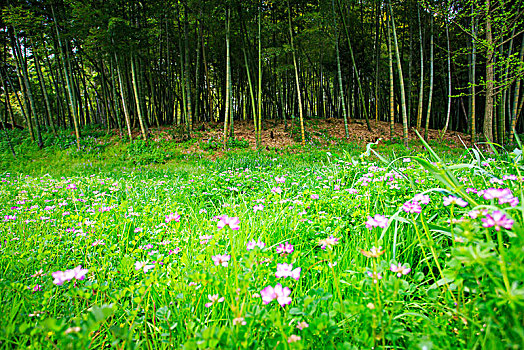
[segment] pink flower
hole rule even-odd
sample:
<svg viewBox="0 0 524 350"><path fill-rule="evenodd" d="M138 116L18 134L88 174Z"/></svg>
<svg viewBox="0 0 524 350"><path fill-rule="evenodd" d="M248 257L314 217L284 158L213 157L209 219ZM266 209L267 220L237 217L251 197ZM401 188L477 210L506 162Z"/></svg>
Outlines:
<svg viewBox="0 0 524 350"><path fill-rule="evenodd" d="M367 275L371 278L373 279L373 283L378 283L378 280L382 279L382 277L381 273L375 272L367 271Z"/></svg>
<svg viewBox="0 0 524 350"><path fill-rule="evenodd" d="M100 245L105 245L104 241L99 239L97 240L95 240L92 244L93 247Z"/></svg>
<svg viewBox="0 0 524 350"><path fill-rule="evenodd" d="M339 243L339 238L336 238L332 235L331 234L328 238L320 240L318 244L321 246L321 249L326 249L327 247L331 248L335 245Z"/></svg>
<svg viewBox="0 0 524 350"><path fill-rule="evenodd" d="M501 227L506 229L509 230L512 228L514 221L510 218L507 217L503 212L499 211L495 211L490 215L491 214L486 214L486 218L482 219L483 224L482 226L486 228L495 227L495 231L500 231Z"/></svg>
<svg viewBox="0 0 524 350"><path fill-rule="evenodd" d="M239 221L238 217L229 217L226 215L222 215L219 219L218 223L217 224L217 228L220 229L225 228L223 227L228 226L233 230L239 230L239 225L240 221Z"/></svg>
<svg viewBox="0 0 524 350"><path fill-rule="evenodd" d="M292 245L287 242L284 244L280 244L276 249L276 253L279 254L285 255L286 254L291 254L294 250L294 249L293 245Z"/></svg>
<svg viewBox="0 0 524 350"><path fill-rule="evenodd" d="M282 189L279 187L275 187L271 189L271 192L278 194L281 194L282 193Z"/></svg>
<svg viewBox="0 0 524 350"><path fill-rule="evenodd" d="M169 250L168 255L177 254L181 251L181 248L178 247L173 250Z"/></svg>
<svg viewBox="0 0 524 350"><path fill-rule="evenodd" d="M251 240L251 241L247 243L247 250L252 250L256 247L260 247L258 248L262 249L264 248L266 244L262 242L259 239L256 243L254 240Z"/></svg>
<svg viewBox="0 0 524 350"><path fill-rule="evenodd" d="M176 211L175 213L171 213L165 217L165 223L168 223L172 221L179 222L180 220L180 216Z"/></svg>
<svg viewBox="0 0 524 350"><path fill-rule="evenodd" d="M457 205L461 207L464 207L468 205L468 203L461 198L453 196L443 197L443 202L444 206L448 206L453 204Z"/></svg>
<svg viewBox="0 0 524 350"><path fill-rule="evenodd" d="M247 323L243 317L238 317L233 319L233 325L246 325Z"/></svg>
<svg viewBox="0 0 524 350"><path fill-rule="evenodd" d="M143 232L143 228L138 227L134 229L134 233L136 233Z"/></svg>
<svg viewBox="0 0 524 350"><path fill-rule="evenodd" d="M142 262L138 261L136 262L135 263L135 270L140 271L138 270L143 270L144 273L147 273L150 269L154 268L154 265L147 265L147 262L143 261Z"/></svg>
<svg viewBox="0 0 524 350"><path fill-rule="evenodd" d="M407 213L421 213L422 209L419 203L417 202L412 201L408 201L403 204L402 209Z"/></svg>
<svg viewBox="0 0 524 350"><path fill-rule="evenodd" d="M88 269L82 269L80 265L75 268L70 270L62 271L57 271L52 273L52 276L54 279L53 283L57 285L62 285L65 281L69 281L74 278L78 280L83 280L88 271Z"/></svg>
<svg viewBox="0 0 524 350"><path fill-rule="evenodd" d="M208 295L208 299L211 301L207 303L204 306L207 308L211 307L215 302L216 302L220 303L224 301L224 297L219 298L218 294L213 294L215 295Z"/></svg>
<svg viewBox="0 0 524 350"><path fill-rule="evenodd" d="M231 256L229 255L215 255L217 256L212 256L212 259L215 265L218 266L220 265L226 267L228 266L228 261L230 260Z"/></svg>
<svg viewBox="0 0 524 350"><path fill-rule="evenodd" d="M293 343L301 340L301 337L297 335L293 334L289 336L287 341L289 342L287 343Z"/></svg>
<svg viewBox="0 0 524 350"><path fill-rule="evenodd" d="M299 322L297 325L297 328L301 330L302 330L309 327L309 324L304 321L301 321L303 322Z"/></svg>
<svg viewBox="0 0 524 350"><path fill-rule="evenodd" d="M255 212L259 211L263 211L264 207L264 205L260 204L259 205L255 205L253 208L254 213Z"/></svg>
<svg viewBox="0 0 524 350"><path fill-rule="evenodd" d="M276 182L279 183L285 183L286 179L285 177L275 177Z"/></svg>
<svg viewBox="0 0 524 350"><path fill-rule="evenodd" d="M398 265L392 264L391 265L390 270L397 273L397 277L401 277L403 275L407 275L410 271L411 273L411 268L401 265L403 264L398 263Z"/></svg>
<svg viewBox="0 0 524 350"><path fill-rule="evenodd" d="M88 269L82 269L81 265L80 265L71 270L74 274L74 278L78 280L84 280L86 275L88 271Z"/></svg>
<svg viewBox="0 0 524 350"><path fill-rule="evenodd" d="M38 284L37 284L33 287L32 292L34 293L42 290L41 286L42 288L42 286Z"/></svg>
<svg viewBox="0 0 524 350"><path fill-rule="evenodd" d="M275 274L276 277L279 278L291 277L296 280L298 281L300 277L301 269L300 267L297 268L293 270L293 264L279 263L277 265L277 270Z"/></svg>
<svg viewBox="0 0 524 350"><path fill-rule="evenodd" d="M264 304L268 304L276 299L278 303L282 306L290 304L292 300L289 296L291 293L290 289L286 287L282 287L282 284L278 284L273 288L272 286L268 286L262 290L260 294L262 298Z"/></svg>
<svg viewBox="0 0 524 350"><path fill-rule="evenodd" d="M386 227L388 223L388 219L384 216L379 214L374 214L376 215L372 218L371 216L368 216L368 219L366 223L366 227L369 229L373 229L371 228L376 227L384 228Z"/></svg>
<svg viewBox="0 0 524 350"><path fill-rule="evenodd" d="M378 248L374 246L369 250L371 251L366 251L362 249L361 248L361 253L365 256L369 258L377 258L386 252L384 251L386 250L382 250L382 246L379 246Z"/></svg>
<svg viewBox="0 0 524 350"><path fill-rule="evenodd" d="M430 199L429 195L424 195L420 193L414 196L413 201L418 202L418 203L426 205L429 204L430 200Z"/></svg>
<svg viewBox="0 0 524 350"><path fill-rule="evenodd" d="M312 199L319 199L319 195L317 194L313 194L309 197Z"/></svg>

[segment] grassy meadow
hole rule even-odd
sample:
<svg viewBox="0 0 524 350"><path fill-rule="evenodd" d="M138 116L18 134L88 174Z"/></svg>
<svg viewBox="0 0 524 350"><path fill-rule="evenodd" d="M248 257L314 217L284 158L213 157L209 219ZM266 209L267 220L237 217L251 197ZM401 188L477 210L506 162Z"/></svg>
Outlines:
<svg viewBox="0 0 524 350"><path fill-rule="evenodd" d="M306 152L282 151L254 152L240 147L214 160L159 144L107 145L94 137L80 153L64 143L46 151L31 150L18 141L18 160L14 160L3 146L0 183L0 347L38 349L179 349L490 349L519 349L524 342L523 162L520 151L465 149L451 151L426 145L411 150L370 144L365 148L345 144L327 149L310 145Z"/></svg>

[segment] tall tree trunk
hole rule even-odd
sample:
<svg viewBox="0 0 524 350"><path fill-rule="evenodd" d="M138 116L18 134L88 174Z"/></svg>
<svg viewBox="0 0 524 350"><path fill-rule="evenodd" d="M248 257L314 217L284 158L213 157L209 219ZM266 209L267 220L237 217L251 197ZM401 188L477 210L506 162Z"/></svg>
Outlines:
<svg viewBox="0 0 524 350"><path fill-rule="evenodd" d="M114 56L115 58L115 62L117 73L119 85L121 98L122 106L126 123L128 134L130 142L132 142L133 138L132 136L131 125L130 115L128 109L125 96L125 91L123 83L122 75L121 71L116 52L115 52Z"/></svg>
<svg viewBox="0 0 524 350"><path fill-rule="evenodd" d="M379 99L379 95L378 91L380 66L381 46L379 41L380 39L380 20L382 16L382 6L381 1L377 3L377 11L378 13L376 17L375 36L375 84L374 88L375 108L375 122L378 122L379 117L379 106L380 108Z"/></svg>
<svg viewBox="0 0 524 350"><path fill-rule="evenodd" d="M131 65L132 83L136 106L136 110L138 117L138 119L142 134L144 140L147 141L148 135L147 125L144 119L141 103L141 99L138 80L137 78L137 74L135 58L133 54L130 59L131 61Z"/></svg>
<svg viewBox="0 0 524 350"><path fill-rule="evenodd" d="M402 116L403 126L403 138L404 146L408 148L408 126L407 109L405 92L403 74L402 69L402 65L400 57L397 37L394 18L392 8L390 0L388 4L390 12L391 24L393 35L394 42L395 46L395 54L396 58L399 77L399 85L401 97Z"/></svg>
<svg viewBox="0 0 524 350"><path fill-rule="evenodd" d="M121 138L123 137L123 132L122 125L120 117L120 109L118 105L118 101L116 89L116 84L114 70L113 64L113 60L111 57L110 64L111 81L112 93L113 102L112 104L114 107L115 115L117 123L119 129L119 133Z"/></svg>
<svg viewBox="0 0 524 350"><path fill-rule="evenodd" d="M334 22L336 34L335 43L336 51L337 67L339 87L344 120L344 125L345 135L349 140L348 120L348 116L345 101L341 68L340 60L339 45L339 38L337 25L336 20L336 16L334 4L334 0L332 0L332 6L333 10Z"/></svg>
<svg viewBox="0 0 524 350"><path fill-rule="evenodd" d="M448 84L448 93L447 112L445 124L440 136L441 139L445 134L447 130L449 124L451 112L451 98L452 94L451 75L451 64L450 49L449 32L449 28L448 21L446 18L446 26L447 52L447 62Z"/></svg>
<svg viewBox="0 0 524 350"><path fill-rule="evenodd" d="M471 125L470 129L471 135L471 139L472 143L476 143L476 34L476 26L475 5L476 4L472 3L471 12L471 19L472 41L471 66L471 89L470 96L471 94L470 117L470 121Z"/></svg>
<svg viewBox="0 0 524 350"><path fill-rule="evenodd" d="M72 116L75 132L77 147L78 150L80 150L80 140L81 134L78 123L77 108L73 92L72 83L68 71L68 66L64 57L64 49L58 28L57 20L54 11L54 6L51 6L52 13L54 24L59 45L59 51L64 71L69 97L69 105L72 111Z"/></svg>
<svg viewBox="0 0 524 350"><path fill-rule="evenodd" d="M257 107L258 125L256 129L258 131L257 140L257 148L259 148L261 144L262 115L262 63L261 50L262 52L261 45L261 8L262 4L259 2L258 11L258 96L257 100L258 104Z"/></svg>
<svg viewBox="0 0 524 350"><path fill-rule="evenodd" d="M487 50L486 61L486 75L485 110L483 128L483 132L488 142L493 142L493 123L494 101L494 50L491 23L491 0L487 0L485 5L486 9L486 22L485 26Z"/></svg>
<svg viewBox="0 0 524 350"><path fill-rule="evenodd" d="M36 133L38 146L41 150L43 147L43 143L38 117L38 112L34 100L31 87L28 76L27 62L23 56L19 45L19 41L18 37L16 33L16 29L14 29L15 33L15 50L17 54L22 69L21 74L27 95L27 99L29 100L30 108L32 112L31 114L33 118L35 131Z"/></svg>
<svg viewBox="0 0 524 350"><path fill-rule="evenodd" d="M229 130L228 128L230 101L229 102L230 95L229 91L230 87L229 79L230 79L229 71L230 59L230 45L229 41L230 31L230 11L229 6L226 10L226 85L225 102L224 125L224 134L223 145L224 151L227 146L228 134Z"/></svg>
<svg viewBox="0 0 524 350"><path fill-rule="evenodd" d="M422 120L423 106L424 84L424 56L422 31L422 27L420 17L420 7L417 2L418 25L419 27L420 57L420 80L418 102L417 112L416 129L420 130Z"/></svg>
<svg viewBox="0 0 524 350"><path fill-rule="evenodd" d="M394 117L395 119L395 112L394 89L394 77L393 66L392 49L392 45L390 25L390 21L387 20L388 52L389 79L390 84L389 85L389 101L390 113L389 117L390 127L390 140L392 140L395 136L394 126L395 122Z"/></svg>
<svg viewBox="0 0 524 350"><path fill-rule="evenodd" d="M517 108L519 100L521 83L522 78L518 78L515 86L514 93L513 102L511 112L511 123L510 138L509 142L511 143L513 142L514 134L516 131L517 112ZM523 39L520 50L519 59L521 66L524 65L524 34Z"/></svg>
<svg viewBox="0 0 524 350"><path fill-rule="evenodd" d="M190 57L189 53L188 30L188 17L187 2L184 5L184 31L185 53L185 81L187 104L187 116L186 120L187 124L187 130L188 138L191 138L192 122L193 124L191 93L191 83L189 63Z"/></svg>
<svg viewBox="0 0 524 350"><path fill-rule="evenodd" d="M38 56L36 52L36 47L31 39L31 44L33 48L33 56L36 70L40 85L44 99L44 103L46 110L46 114L48 122L54 135L57 136L56 128L53 122L51 108L43 75Z"/></svg>
<svg viewBox="0 0 524 350"><path fill-rule="evenodd" d="M301 132L301 142L302 146L305 146L305 132L304 125L303 110L301 92L299 78L299 73L296 58L293 39L293 32L291 20L291 8L290 4L288 0L288 22L289 26L290 40L292 55L295 74L297 98L298 97L299 116Z"/></svg>
<svg viewBox="0 0 524 350"><path fill-rule="evenodd" d="M428 104L426 116L424 137L427 142L429 135L429 123L431 115L432 102L433 98L434 80L434 43L433 20L433 15L434 14L430 13L430 69L430 86L428 100Z"/></svg>
<svg viewBox="0 0 524 350"><path fill-rule="evenodd" d="M336 0L338 1L339 8L343 22L343 26L344 26L348 43L352 64L355 74L356 79L358 84L360 101L362 105L362 111L364 114L368 131L372 131L370 124L365 101L364 94L361 83L358 69L355 61L348 29L340 6L340 0Z"/></svg>

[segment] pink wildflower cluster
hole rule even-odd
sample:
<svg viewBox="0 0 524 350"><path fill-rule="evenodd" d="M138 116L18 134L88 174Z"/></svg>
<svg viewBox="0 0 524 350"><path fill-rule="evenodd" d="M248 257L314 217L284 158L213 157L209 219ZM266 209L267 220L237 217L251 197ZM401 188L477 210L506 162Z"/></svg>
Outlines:
<svg viewBox="0 0 524 350"><path fill-rule="evenodd" d="M224 301L224 297L219 298L219 295L217 294L213 294L215 295L208 295L208 299L211 301L207 303L204 306L207 308L211 307L214 303L220 303Z"/></svg>
<svg viewBox="0 0 524 350"><path fill-rule="evenodd" d="M443 202L444 206L455 205L457 205L461 207L465 207L469 204L461 198L453 196L443 197Z"/></svg>
<svg viewBox="0 0 524 350"><path fill-rule="evenodd" d="M388 223L388 219L384 216L376 213L374 217L368 216L368 219L366 223L366 228L371 229L375 227L385 228L386 227Z"/></svg>
<svg viewBox="0 0 524 350"><path fill-rule="evenodd" d="M147 262L143 261L142 262L138 261L136 262L135 263L135 270L140 271L138 270L143 270L144 273L148 273L146 272L155 267L153 266L155 265L148 265Z"/></svg>
<svg viewBox="0 0 524 350"><path fill-rule="evenodd" d="M217 224L217 228L220 229L225 228L223 227L228 226L233 230L239 230L240 226L239 225L240 221L239 221L238 217L228 217L227 215L223 215L217 218L219 219L219 220Z"/></svg>
<svg viewBox="0 0 524 350"><path fill-rule="evenodd" d="M321 240L320 239L318 244L321 246L321 249L326 249L327 247L332 248L333 248L333 246L339 243L339 238L337 238L332 235L328 236L330 237Z"/></svg>
<svg viewBox="0 0 524 350"><path fill-rule="evenodd" d="M397 265L393 264L391 264L390 269L393 272L397 273L397 277L399 277L399 279L402 275L406 275L410 273L412 269L399 263Z"/></svg>
<svg viewBox="0 0 524 350"><path fill-rule="evenodd" d="M410 213L414 214L417 213L421 213L422 209L421 205L416 201L412 200L413 201L408 201L403 204L402 208L406 213Z"/></svg>
<svg viewBox="0 0 524 350"><path fill-rule="evenodd" d="M287 242L285 244L281 244L277 246L276 251L277 255L278 254L284 255L293 253L294 249L293 245L292 245Z"/></svg>
<svg viewBox="0 0 524 350"><path fill-rule="evenodd" d="M227 267L229 261L231 257L230 255L223 254L225 255L220 255L212 256L212 259L215 265L218 266L222 266Z"/></svg>
<svg viewBox="0 0 524 350"><path fill-rule="evenodd" d="M246 247L248 251L249 250L253 250L255 247L259 247L261 249L263 249L266 245L265 243L259 240L258 241L252 240L248 242Z"/></svg>
<svg viewBox="0 0 524 350"><path fill-rule="evenodd" d="M291 291L288 287L284 287L279 283L274 287L268 286L262 290L260 294L262 298L264 304L268 304L272 302L272 301L276 299L278 303L282 306L290 304L292 300L290 297Z"/></svg>
<svg viewBox="0 0 524 350"><path fill-rule="evenodd" d="M73 279L73 278L77 280L84 280L86 275L88 271L88 269L82 269L81 264L73 269L68 270L64 271L57 271L52 273L52 276L54 279L53 283L57 285L62 285L65 281L69 281Z"/></svg>
<svg viewBox="0 0 524 350"><path fill-rule="evenodd" d="M505 215L502 211L495 211L491 214L486 214L486 217L482 219L483 227L487 228L494 227L496 231L500 231L501 227L509 230L512 228L514 221L510 218Z"/></svg>
<svg viewBox="0 0 524 350"><path fill-rule="evenodd" d="M513 196L512 191L507 188L501 189L503 188L490 188L485 190L477 192L479 193L477 194L487 200L497 199L500 205L508 203L513 207L517 206L519 202L518 198Z"/></svg>
<svg viewBox="0 0 524 350"><path fill-rule="evenodd" d="M300 277L301 269L300 267L293 269L293 265L292 264L282 263L278 263L277 266L277 270L275 274L276 277L279 278L291 277L296 280L298 281Z"/></svg>
<svg viewBox="0 0 524 350"><path fill-rule="evenodd" d="M172 221L179 222L181 217L177 212L173 213L169 213L171 214L165 216L165 222L166 224Z"/></svg>

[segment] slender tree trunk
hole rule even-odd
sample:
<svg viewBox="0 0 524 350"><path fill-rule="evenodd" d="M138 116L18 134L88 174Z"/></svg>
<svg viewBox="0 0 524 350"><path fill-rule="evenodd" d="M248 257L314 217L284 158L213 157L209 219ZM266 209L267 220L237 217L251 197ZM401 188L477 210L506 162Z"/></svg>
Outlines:
<svg viewBox="0 0 524 350"><path fill-rule="evenodd" d="M389 77L389 100L390 114L389 118L390 124L390 140L392 140L395 136L394 126L395 122L394 117L395 119L395 112L394 89L394 77L393 66L392 49L392 45L390 25L390 21L387 19L387 25L388 47L388 55Z"/></svg>
<svg viewBox="0 0 524 350"><path fill-rule="evenodd" d="M51 108L45 84L44 78L36 51L35 45L31 39L31 43L33 47L33 56L36 70L40 85L44 99L44 103L46 110L46 114L48 122L54 135L57 136L56 128L53 122Z"/></svg>
<svg viewBox="0 0 524 350"><path fill-rule="evenodd" d="M230 11L229 6L226 10L226 85L225 102L224 125L224 134L223 145L224 151L227 147L228 133L229 110L230 106L229 107L230 100L229 102L230 95L229 91L230 87L229 79L230 79L229 71L230 59L230 45L229 41L230 29Z"/></svg>
<svg viewBox="0 0 524 350"><path fill-rule="evenodd" d="M517 108L519 101L521 83L522 79L518 77L514 90L513 101L511 111L511 124L510 137L509 142L512 143L514 138L514 134L516 131L517 112ZM522 40L519 56L519 60L522 67L524 64L524 34L523 36L523 42Z"/></svg>
<svg viewBox="0 0 524 350"><path fill-rule="evenodd" d="M57 20L54 12L54 8L55 7L51 6L52 13L56 32L59 45L59 50L60 56L64 70L65 77L69 96L69 104L72 111L72 116L75 132L76 137L77 149L80 150L80 140L81 134L78 123L77 108L73 92L72 83L70 79L67 66L66 61L64 57L64 50L58 28Z"/></svg>
<svg viewBox="0 0 524 350"><path fill-rule="evenodd" d="M340 0L337 0L338 2L340 12L342 17L343 23L345 30L349 48L352 64L355 74L356 79L358 84L360 101L362 105L362 111L364 114L368 131L373 131L370 124L365 101L364 94L361 83L359 75L359 71L356 64L353 53L352 46L348 29L343 15L340 6Z"/></svg>
<svg viewBox="0 0 524 350"><path fill-rule="evenodd" d="M475 5L476 4L472 3L471 14L472 43L471 66L471 94L470 117L471 125L470 130L472 143L476 143L476 34L476 22L475 9Z"/></svg>
<svg viewBox="0 0 524 350"><path fill-rule="evenodd" d="M403 126L403 138L404 146L408 148L408 126L407 109L405 92L403 75L402 68L402 64L400 59L398 43L393 13L391 5L391 2L388 3L389 6L392 30L395 47L395 54L396 58L399 77L399 85L401 97L402 116Z"/></svg>
<svg viewBox="0 0 524 350"><path fill-rule="evenodd" d="M304 125L303 110L301 92L299 78L299 74L294 46L293 37L293 32L291 20L291 8L290 4L288 0L288 20L290 36L290 41L293 61L295 73L296 86L297 96L298 98L299 116L301 132L301 142L302 146L305 146L305 132Z"/></svg>
<svg viewBox="0 0 524 350"><path fill-rule="evenodd" d="M5 100L8 111L9 109L10 122L13 127L14 127L15 124L14 115L11 104L10 99L9 92L8 88L7 83L3 78L3 75L0 70L0 84L3 86L6 96Z"/></svg>
<svg viewBox="0 0 524 350"><path fill-rule="evenodd" d="M429 123L431 115L431 111L433 95L434 83L434 44L433 21L433 15L434 14L430 13L430 32L431 30L430 37L430 86L428 100L428 104L426 116L424 137L427 142L429 135Z"/></svg>
<svg viewBox="0 0 524 350"><path fill-rule="evenodd" d="M146 123L143 116L140 96L139 85L137 78L137 74L135 60L135 58L132 54L131 59L131 66L132 82L133 90L135 97L136 109L138 117L139 123L144 140L147 141L148 136L148 132Z"/></svg>
<svg viewBox="0 0 524 350"><path fill-rule="evenodd" d="M131 123L130 116L127 105L125 95L125 91L123 83L122 75L121 71L116 52L115 51L114 57L115 55L115 62L117 73L120 91L122 106L126 123L129 139L131 143L133 140L131 128Z"/></svg>
<svg viewBox="0 0 524 350"><path fill-rule="evenodd" d="M379 117L379 110L380 106L379 101L378 84L379 86L380 60L381 53L380 46L380 20L382 16L382 10L381 1L377 3L377 9L378 15L376 16L375 37L375 84L374 88L375 106L375 121L377 124Z"/></svg>
<svg viewBox="0 0 524 350"><path fill-rule="evenodd" d="M257 140L257 148L259 148L261 144L261 139L262 117L262 65L261 50L262 52L261 45L261 8L262 4L259 2L258 11L258 96L257 100L258 104L257 106L258 114L258 127L255 129L258 131Z"/></svg>
<svg viewBox="0 0 524 350"><path fill-rule="evenodd" d="M191 90L191 82L189 64L190 57L189 53L188 30L188 19L187 2L184 6L184 31L185 53L185 81L187 104L187 119L186 117L187 125L187 130L188 138L191 138L192 125L193 121L192 111Z"/></svg>
<svg viewBox="0 0 524 350"><path fill-rule="evenodd" d="M447 19L446 20L446 28L447 50L447 62L448 84L448 92L447 113L446 118L445 125L441 133L440 138L442 138L445 134L447 130L449 124L451 112L451 98L452 94L451 75L451 63L450 50L449 31L449 27Z"/></svg>
<svg viewBox="0 0 524 350"><path fill-rule="evenodd" d="M486 22L485 26L487 50L486 63L486 86L485 109L483 129L484 136L488 142L493 142L493 122L494 100L494 51L492 34L490 9L491 5L491 0L486 0Z"/></svg>
<svg viewBox="0 0 524 350"><path fill-rule="evenodd" d="M38 117L38 112L34 100L31 87L28 76L28 72L27 65L20 49L18 38L16 33L16 29L14 29L15 33L15 50L17 51L17 55L20 61L20 64L22 69L21 74L29 102L32 113L33 121L38 143L38 146L41 150L43 147L43 143Z"/></svg>
<svg viewBox="0 0 524 350"><path fill-rule="evenodd" d="M119 133L121 138L123 137L123 132L122 125L120 117L120 109L118 105L118 102L116 88L115 74L114 73L113 61L111 58L110 62L111 80L112 92L113 104L115 112L115 115L117 123L119 129Z"/></svg>
<svg viewBox="0 0 524 350"><path fill-rule="evenodd" d="M424 56L422 31L422 27L420 17L420 7L417 2L417 8L418 20L419 30L420 52L420 80L417 112L416 129L420 130L422 120L423 106L424 84Z"/></svg>
<svg viewBox="0 0 524 350"><path fill-rule="evenodd" d="M345 101L341 68L340 60L339 45L339 38L337 25L336 20L336 16L334 4L334 0L332 0L332 6L333 10L334 22L336 34L335 43L336 51L337 67L339 87L344 120L344 125L345 135L347 139L349 139L348 120L348 116Z"/></svg>

